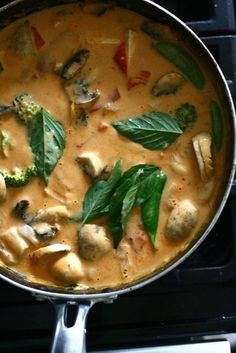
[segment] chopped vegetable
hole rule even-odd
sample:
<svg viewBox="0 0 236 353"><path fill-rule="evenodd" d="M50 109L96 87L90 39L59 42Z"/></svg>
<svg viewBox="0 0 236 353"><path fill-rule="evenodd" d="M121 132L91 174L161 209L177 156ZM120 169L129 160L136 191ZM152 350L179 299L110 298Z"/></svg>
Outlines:
<svg viewBox="0 0 236 353"><path fill-rule="evenodd" d="M106 131L109 125L105 122L100 122L98 126L98 131L102 132Z"/></svg>
<svg viewBox="0 0 236 353"><path fill-rule="evenodd" d="M137 76L131 77L128 80L128 89L134 88L133 87L142 84L140 85L145 85L148 81L149 78L151 74L150 72L145 70L141 70L139 74Z"/></svg>
<svg viewBox="0 0 236 353"><path fill-rule="evenodd" d="M18 26L13 36L12 45L12 46L16 51L17 53L27 57L33 56L35 53L35 49L33 41L32 42L31 31L29 21L25 21Z"/></svg>
<svg viewBox="0 0 236 353"><path fill-rule="evenodd" d="M31 95L27 93L21 93L14 98L13 103L15 111L20 120L26 123L35 116L36 113L40 111L41 107L40 105L36 103Z"/></svg>
<svg viewBox="0 0 236 353"><path fill-rule="evenodd" d="M68 61L64 66L62 69L61 74L62 78L66 79L67 80L72 79L82 68L86 63L89 56L90 52L89 50L84 48L75 53Z"/></svg>
<svg viewBox="0 0 236 353"><path fill-rule="evenodd" d="M211 150L212 138L210 134L206 132L202 132L192 138L192 141L194 150L197 160L201 177L202 181L206 183L207 182L208 182L213 175L214 171L213 167L213 163Z"/></svg>
<svg viewBox="0 0 236 353"><path fill-rule="evenodd" d="M151 91L152 95L156 96L167 95L175 93L183 84L185 80L181 74L174 72L172 72L164 75L156 81Z"/></svg>
<svg viewBox="0 0 236 353"><path fill-rule="evenodd" d="M131 65L131 62L133 55L135 47L137 35L137 32L130 28L131 29L128 29L126 34L127 36L127 70L127 74L130 73L128 72Z"/></svg>
<svg viewBox="0 0 236 353"><path fill-rule="evenodd" d="M152 39L157 40L161 40L163 36L163 25L157 22L149 21L145 21L141 26L141 30L150 36Z"/></svg>
<svg viewBox="0 0 236 353"><path fill-rule="evenodd" d="M81 111L80 109L80 113L77 119L77 121L80 126L84 126L84 127L88 126L88 115L85 110L83 110Z"/></svg>
<svg viewBox="0 0 236 353"><path fill-rule="evenodd" d="M105 168L106 166L102 159L95 153L93 152L84 152L78 156L76 160L79 164L82 170L89 176L94 179L95 178L97 178L102 172Z"/></svg>
<svg viewBox="0 0 236 353"><path fill-rule="evenodd" d="M215 146L218 151L221 149L223 141L224 127L222 115L219 105L216 101L211 101L210 106L211 119L212 123L213 139Z"/></svg>
<svg viewBox="0 0 236 353"><path fill-rule="evenodd" d="M188 127L192 126L197 119L198 115L195 106L192 105L188 103L183 103L177 108L175 112L176 118L177 121L179 126L183 131Z"/></svg>
<svg viewBox="0 0 236 353"><path fill-rule="evenodd" d="M0 150L2 153L4 157L8 157L9 151L10 146L11 148L12 143L12 139L10 135L5 131L1 130L3 131L0 131Z"/></svg>
<svg viewBox="0 0 236 353"><path fill-rule="evenodd" d="M38 50L42 48L45 44L45 41L44 40L36 28L37 27L31 26L30 28L34 41L35 46L37 49Z"/></svg>
<svg viewBox="0 0 236 353"><path fill-rule="evenodd" d="M109 101L114 102L120 99L121 97L120 93L117 87L115 90L114 88L114 90L109 98Z"/></svg>
<svg viewBox="0 0 236 353"><path fill-rule="evenodd" d="M182 133L182 132L174 118L172 118L169 114L162 112L149 112L141 115L137 117L129 118L125 120L121 121L113 122L112 125L118 132L133 141L140 144L145 148L152 150L158 149L162 149L166 148L178 138Z"/></svg>
<svg viewBox="0 0 236 353"><path fill-rule="evenodd" d="M12 173L8 173L6 170L2 169L0 169L0 174L4 177L6 185L10 187L20 187L25 185L30 181L31 177L36 176L37 174L37 170L35 165L30 165L32 166L28 166L25 170L23 170L19 168L14 168Z"/></svg>
<svg viewBox="0 0 236 353"><path fill-rule="evenodd" d="M98 91L92 92L91 93L88 89L88 85L85 81L84 79L77 79L65 85L65 89L72 103L73 103L78 106L78 108L84 109L88 109L92 107L96 102L99 98L100 95Z"/></svg>
<svg viewBox="0 0 236 353"><path fill-rule="evenodd" d="M29 202L28 200L22 200L18 202L14 208L14 212L17 217L21 219L26 223L29 223L32 218L32 217L27 211L28 208L30 203Z"/></svg>
<svg viewBox="0 0 236 353"><path fill-rule="evenodd" d="M42 108L34 115L34 119L28 120L28 131L29 143L35 159L35 166L36 166L38 175L42 177L47 184L50 175L54 169L58 161L61 157L63 153L65 146L65 131L63 126L60 122L55 120L50 113L43 108Z"/></svg>
<svg viewBox="0 0 236 353"><path fill-rule="evenodd" d="M114 60L117 64L123 73L127 76L128 66L127 51L127 47L125 41L118 46L118 47L113 57Z"/></svg>
<svg viewBox="0 0 236 353"><path fill-rule="evenodd" d="M2 104L4 105L0 105L0 115L2 115L15 111L15 107L12 105L6 105Z"/></svg>
<svg viewBox="0 0 236 353"><path fill-rule="evenodd" d="M197 89L202 90L205 84L205 79L203 74L200 68L197 63L187 51L183 48L175 44L170 42L163 41L161 42L157 42L153 44L153 47L162 55L168 60L181 70L184 75L190 80Z"/></svg>

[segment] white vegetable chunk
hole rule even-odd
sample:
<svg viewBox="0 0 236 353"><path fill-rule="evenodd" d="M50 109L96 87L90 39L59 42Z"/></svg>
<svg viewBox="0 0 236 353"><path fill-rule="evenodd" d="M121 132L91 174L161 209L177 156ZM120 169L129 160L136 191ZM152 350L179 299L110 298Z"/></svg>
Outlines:
<svg viewBox="0 0 236 353"><path fill-rule="evenodd" d="M26 224L25 224L23 225L22 225L17 228L18 232L20 235L31 243L35 245L39 243L39 242L32 227Z"/></svg>
<svg viewBox="0 0 236 353"><path fill-rule="evenodd" d="M192 140L193 146L197 160L200 172L201 178L203 182L207 182L212 176L214 171L213 168L212 154L211 151L212 138L210 134L205 132L203 132L192 138Z"/></svg>
<svg viewBox="0 0 236 353"><path fill-rule="evenodd" d="M35 261L45 256L49 256L57 253L61 253L68 252L71 250L70 246L59 243L55 243L44 247L39 248L39 249L32 252L32 259Z"/></svg>
<svg viewBox="0 0 236 353"><path fill-rule="evenodd" d="M11 248L14 253L19 256L22 256L24 252L28 249L29 245L27 243L18 233L18 231L16 227L11 227L4 233L0 235L0 239L3 240L1 241Z"/></svg>
<svg viewBox="0 0 236 353"><path fill-rule="evenodd" d="M55 277L56 278L61 281L68 284L74 284L78 282L84 275L84 273L81 262L77 255L71 252L66 255L55 261L53 265L52 264L51 272Z"/></svg>
<svg viewBox="0 0 236 353"><path fill-rule="evenodd" d="M96 153L90 152L84 152L77 159L82 168L91 178L95 178L99 176L105 168L106 166L102 160L98 157Z"/></svg>
<svg viewBox="0 0 236 353"><path fill-rule="evenodd" d="M87 224L83 226L82 226L79 233L79 253L84 259L89 260L94 260L98 259L112 249L112 245L110 239L107 237L105 228L104 227L92 224Z"/></svg>
<svg viewBox="0 0 236 353"><path fill-rule="evenodd" d="M198 211L191 201L186 199L179 202L174 208L170 214L167 222L166 231L166 237L170 240L180 240L186 238L190 233L196 225L198 217Z"/></svg>
<svg viewBox="0 0 236 353"><path fill-rule="evenodd" d="M65 220L69 218L69 212L66 206L60 205L59 206L55 206L44 209L39 210L38 214L34 217L34 222L43 221L51 223L52 222L57 222L61 220Z"/></svg>
<svg viewBox="0 0 236 353"><path fill-rule="evenodd" d="M0 174L0 203L4 202L6 200L7 190L5 181L4 177Z"/></svg>

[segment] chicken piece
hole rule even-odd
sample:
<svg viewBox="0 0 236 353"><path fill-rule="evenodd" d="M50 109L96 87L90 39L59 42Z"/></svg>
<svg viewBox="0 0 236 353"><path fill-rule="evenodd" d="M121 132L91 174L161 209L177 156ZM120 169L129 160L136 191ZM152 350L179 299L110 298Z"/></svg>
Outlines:
<svg viewBox="0 0 236 353"><path fill-rule="evenodd" d="M167 223L166 230L166 234L165 234L167 239L176 241L181 240L187 237L195 226L196 226L198 217L198 211L191 201L186 199L179 202L174 208L170 214Z"/></svg>
<svg viewBox="0 0 236 353"><path fill-rule="evenodd" d="M98 259L104 255L112 249L112 244L109 238L107 237L106 232L104 227L92 224L87 224L83 226L82 226L79 232L79 238L78 242L79 246L79 252L82 257L87 260L93 260L93 261Z"/></svg>
<svg viewBox="0 0 236 353"><path fill-rule="evenodd" d="M65 283L70 284L74 284L78 282L84 275L84 273L81 262L77 255L71 252L54 262L51 269L51 273L59 280Z"/></svg>
<svg viewBox="0 0 236 353"><path fill-rule="evenodd" d="M213 166L212 155L211 150L212 138L210 134L205 132L203 132L192 138L192 140L193 146L197 160L199 168L202 181L205 182L209 181L213 174Z"/></svg>
<svg viewBox="0 0 236 353"><path fill-rule="evenodd" d="M3 176L2 175L1 173L0 176L0 203L4 202L6 199L7 192L5 180Z"/></svg>
<svg viewBox="0 0 236 353"><path fill-rule="evenodd" d="M35 233L34 229L30 226L26 224L19 226L17 229L19 235L20 235L31 243L35 245L39 243L39 242L35 234Z"/></svg>
<svg viewBox="0 0 236 353"><path fill-rule="evenodd" d="M99 176L105 168L106 166L102 160L96 154L92 152L83 152L77 159L77 160L81 167L83 171L87 174L92 178L95 178Z"/></svg>
<svg viewBox="0 0 236 353"><path fill-rule="evenodd" d="M36 261L40 259L45 256L49 256L55 254L61 253L68 252L71 250L70 246L58 243L57 243L42 247L37 250L31 253L33 261Z"/></svg>
<svg viewBox="0 0 236 353"><path fill-rule="evenodd" d="M24 252L28 249L29 246L25 240L20 236L18 232L17 227L11 227L4 233L0 235L0 238L4 244L5 244L11 248L14 253L19 256L22 256Z"/></svg>
<svg viewBox="0 0 236 353"><path fill-rule="evenodd" d="M6 265L13 265L17 263L18 262L16 257L10 252L7 250L2 242L0 242L0 257Z"/></svg>
<svg viewBox="0 0 236 353"><path fill-rule="evenodd" d="M184 165L183 159L179 156L180 155L174 154L171 162L171 166L174 172L179 175L182 176L189 174L187 173L189 172L187 167L185 163Z"/></svg>
<svg viewBox="0 0 236 353"><path fill-rule="evenodd" d="M59 226L57 225L53 226L47 223L43 222L39 222L32 225L34 232L35 230L36 235L40 240L45 241L53 239L56 235L59 230Z"/></svg>
<svg viewBox="0 0 236 353"><path fill-rule="evenodd" d="M33 221L34 223L39 221L53 223L57 222L61 220L65 220L69 218L69 213L68 209L64 206L60 205L61 206L55 206L44 209L39 210L35 217L34 216Z"/></svg>

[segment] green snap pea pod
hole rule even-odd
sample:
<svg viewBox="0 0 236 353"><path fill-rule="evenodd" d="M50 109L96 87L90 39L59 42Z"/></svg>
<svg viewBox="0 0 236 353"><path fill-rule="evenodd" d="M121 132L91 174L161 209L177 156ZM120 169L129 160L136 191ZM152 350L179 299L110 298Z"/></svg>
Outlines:
<svg viewBox="0 0 236 353"><path fill-rule="evenodd" d="M205 84L205 79L203 74L199 66L187 51L181 47L173 43L168 42L164 41L153 43L153 47L163 56L181 70L184 75L188 78L197 89L202 90Z"/></svg>

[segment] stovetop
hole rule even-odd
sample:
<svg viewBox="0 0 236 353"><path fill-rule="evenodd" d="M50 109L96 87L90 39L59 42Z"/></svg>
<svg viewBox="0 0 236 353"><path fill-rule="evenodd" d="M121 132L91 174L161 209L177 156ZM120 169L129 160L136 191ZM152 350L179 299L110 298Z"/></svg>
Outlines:
<svg viewBox="0 0 236 353"><path fill-rule="evenodd" d="M233 341L236 333L236 220L235 216L236 206L236 186L234 185L222 214L214 228L202 245L183 264L161 279L137 291L121 296L111 305L99 303L93 307L88 317L87 334L87 342L88 350L97 350L127 348L147 346L156 346L198 341L208 336L212 338L218 335L225 335ZM52 337L55 315L53 306L48 302L38 302L29 293L18 289L0 280L0 353L9 353L21 352L40 353L48 352ZM235 9L233 0L160 0L156 2L165 7L185 21L202 39L209 48L219 63L226 77L233 97L236 103L236 38ZM236 347L232 345L232 352L236 352ZM2 0L1 5L8 2Z"/></svg>

